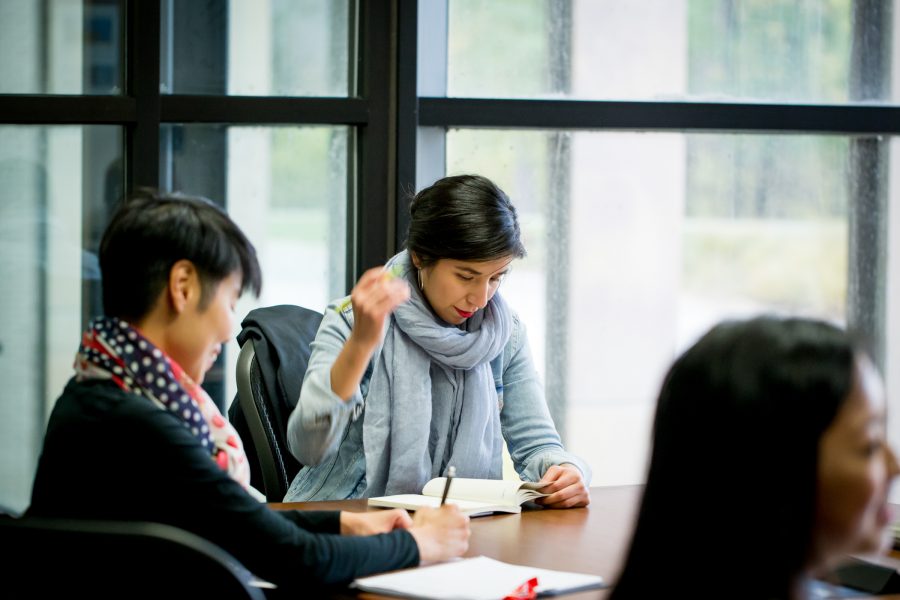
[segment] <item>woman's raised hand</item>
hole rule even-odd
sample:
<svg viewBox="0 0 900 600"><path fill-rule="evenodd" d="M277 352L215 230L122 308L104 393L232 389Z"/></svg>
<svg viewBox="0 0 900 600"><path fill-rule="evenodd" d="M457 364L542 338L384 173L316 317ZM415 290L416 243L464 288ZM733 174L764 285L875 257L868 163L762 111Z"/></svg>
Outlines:
<svg viewBox="0 0 900 600"><path fill-rule="evenodd" d="M354 322L350 340L364 348L372 350L381 342L385 321L397 306L408 300L410 293L408 285L403 278L397 278L379 266L365 272L352 290L351 295L354 317Z"/></svg>
<svg viewBox="0 0 900 600"><path fill-rule="evenodd" d="M351 293L351 300L354 316L353 328L342 350L336 359L331 371L331 386L334 393L345 401L349 401L358 387L367 365L382 337L386 319L397 307L409 298L410 292L408 285L404 279L395 277L383 268L374 268L365 272L359 280Z"/></svg>

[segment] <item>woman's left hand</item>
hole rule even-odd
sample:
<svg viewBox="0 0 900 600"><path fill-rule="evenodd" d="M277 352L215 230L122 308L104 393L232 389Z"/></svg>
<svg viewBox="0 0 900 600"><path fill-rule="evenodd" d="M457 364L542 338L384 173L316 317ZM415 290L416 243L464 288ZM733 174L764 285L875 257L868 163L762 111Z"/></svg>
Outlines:
<svg viewBox="0 0 900 600"><path fill-rule="evenodd" d="M409 514L404 509L392 509L390 510L380 510L376 512L356 513L344 511L340 512L340 531L342 535L354 535L359 536L386 533L398 528L407 529L412 525L413 521Z"/></svg>
<svg viewBox="0 0 900 600"><path fill-rule="evenodd" d="M551 495L536 500L537 503L548 508L571 508L587 506L590 502L590 494L579 469L570 464L552 465L544 474L541 483L550 483L540 491Z"/></svg>

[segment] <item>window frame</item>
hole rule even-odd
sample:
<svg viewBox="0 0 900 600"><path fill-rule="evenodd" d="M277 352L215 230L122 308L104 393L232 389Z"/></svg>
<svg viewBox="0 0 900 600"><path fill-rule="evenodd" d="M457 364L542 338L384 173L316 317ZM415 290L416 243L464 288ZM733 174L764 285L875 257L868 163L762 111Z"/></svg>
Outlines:
<svg viewBox="0 0 900 600"><path fill-rule="evenodd" d="M881 44L889 43L890 36L863 36L857 33L853 48L854 98L865 103L855 104L735 102L507 99L447 97L446 55L448 24L448 0L420 4L410 2L399 13L398 55L406 62L399 71L400 96L406 109L398 113L398 156L406 161L398 171L400 188L419 189L445 174L443 145L446 131L452 127L695 133L842 134L849 136L900 136L900 105L866 100L880 95L886 78L879 76L888 66ZM848 309L848 326L870 342L876 363L884 367L887 328L885 276L886 219L863 214L874 206L886 211L877 198L866 198L851 209ZM882 5L861 3L854 8L855 23L885 22ZM396 243L399 248L408 218L408 203L398 202ZM419 55L443 77L442 84L417 61ZM858 158L862 163L878 159L865 152ZM428 30L427 40L419 37L418 32ZM444 61L436 69L434 60ZM560 5L567 0L553 0ZM868 265L878 265L874 272Z"/></svg>
<svg viewBox="0 0 900 600"><path fill-rule="evenodd" d="M158 187L161 180L161 126L172 124L309 125L347 125L354 132L348 166L348 259L346 284L348 291L364 269L384 262L395 250L393 225L396 211L395 130L390 125L395 99L392 33L397 3L349 1L351 93L346 97L220 96L162 93L160 87L162 12L161 1L124 0L124 19L125 92L120 96L91 95L0 94L0 124L58 125L63 124L93 125L102 124L122 126L124 131L125 189L129 191L142 186Z"/></svg>

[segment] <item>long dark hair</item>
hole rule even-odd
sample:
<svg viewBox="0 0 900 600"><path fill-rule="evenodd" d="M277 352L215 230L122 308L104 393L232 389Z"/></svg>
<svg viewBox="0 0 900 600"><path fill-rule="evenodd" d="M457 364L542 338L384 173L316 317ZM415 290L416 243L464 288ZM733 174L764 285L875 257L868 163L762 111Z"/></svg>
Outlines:
<svg viewBox="0 0 900 600"><path fill-rule="evenodd" d="M516 211L506 194L487 178L476 175L457 175L443 178L416 194L410 205L410 221L407 239L407 248L418 257L421 267L428 267L438 260L445 258L468 261L486 261L508 256L520 258L525 256Z"/></svg>
<svg viewBox="0 0 900 600"><path fill-rule="evenodd" d="M856 351L850 336L832 325L811 319L761 317L746 321L720 323L675 362L666 376L658 401L654 425L652 454L645 491L627 560L611 598L643 598L672 593L676 586L702 597L757 598L791 598L810 559L815 513L818 442L853 387Z"/></svg>

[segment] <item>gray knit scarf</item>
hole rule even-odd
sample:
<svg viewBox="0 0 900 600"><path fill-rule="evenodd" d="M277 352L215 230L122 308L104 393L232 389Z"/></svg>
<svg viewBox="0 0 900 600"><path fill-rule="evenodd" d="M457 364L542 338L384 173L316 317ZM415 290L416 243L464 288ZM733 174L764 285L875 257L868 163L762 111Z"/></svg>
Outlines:
<svg viewBox="0 0 900 600"><path fill-rule="evenodd" d="M496 293L484 309L477 312L461 328L449 325L436 316L418 288L415 268L405 250L392 258L387 265L410 281L411 299L396 309L388 323L381 353L377 358L367 395L363 431L367 485L365 497L405 493L419 493L426 482L445 473L448 466L454 466L458 477L500 479L502 475L502 443L498 399L490 363L503 349L511 335L512 317L500 294Z"/></svg>

